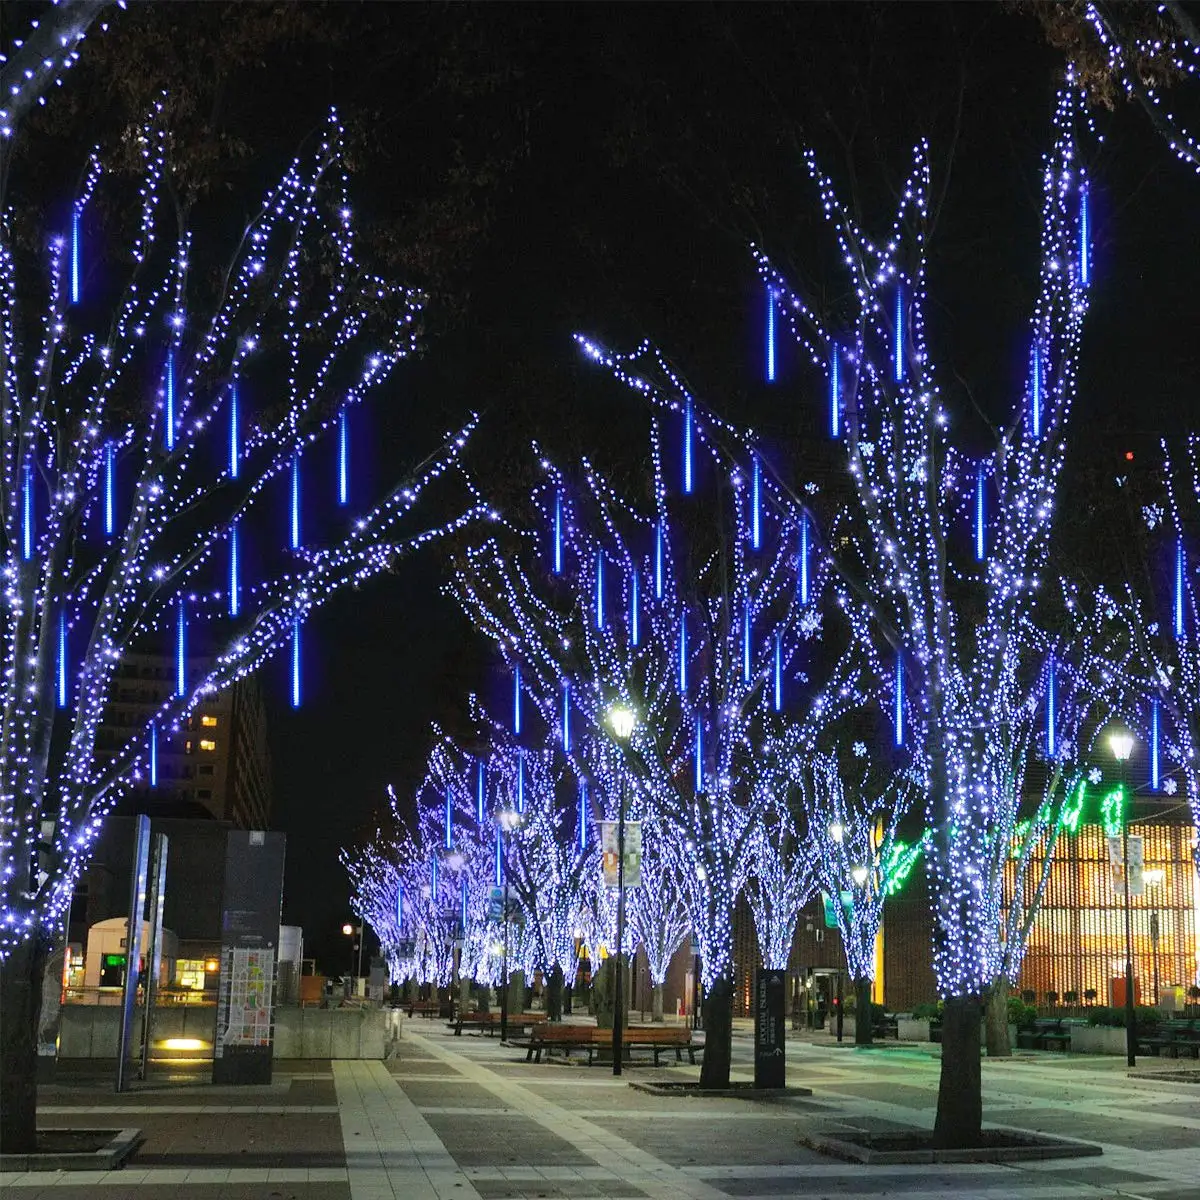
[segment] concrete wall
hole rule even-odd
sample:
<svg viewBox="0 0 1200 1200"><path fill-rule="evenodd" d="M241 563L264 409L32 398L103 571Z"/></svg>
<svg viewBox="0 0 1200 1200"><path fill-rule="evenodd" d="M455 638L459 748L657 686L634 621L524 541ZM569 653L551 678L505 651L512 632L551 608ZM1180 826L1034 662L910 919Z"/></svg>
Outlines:
<svg viewBox="0 0 1200 1200"><path fill-rule="evenodd" d="M400 1036L399 1013L371 1008L320 1009L287 1007L275 1009L274 1057L278 1059L307 1058L384 1059L390 1044ZM63 1007L58 1058L117 1058L121 1009L91 1005L70 1005ZM156 1009L152 1033L155 1058L172 1053L160 1046L166 1039L196 1039L203 1043L203 1048L176 1052L191 1057L211 1057L215 1033L216 1009L215 1005L171 1005ZM133 1053L140 1040L142 1009L135 1010Z"/></svg>
<svg viewBox="0 0 1200 1200"><path fill-rule="evenodd" d="M118 1053L121 1007L90 1005L67 1005L62 1008L58 1058L116 1058ZM155 1043L174 1038L198 1039L204 1043L204 1049L190 1052L194 1055L211 1054L215 1028L215 1005L171 1005L155 1009L152 1036ZM143 1008L135 1008L131 1054L136 1054L140 1040Z"/></svg>
<svg viewBox="0 0 1200 1200"><path fill-rule="evenodd" d="M1071 1038L1070 1053L1121 1055L1126 1054L1126 1030L1122 1027L1113 1027L1077 1025L1070 1025Z"/></svg>

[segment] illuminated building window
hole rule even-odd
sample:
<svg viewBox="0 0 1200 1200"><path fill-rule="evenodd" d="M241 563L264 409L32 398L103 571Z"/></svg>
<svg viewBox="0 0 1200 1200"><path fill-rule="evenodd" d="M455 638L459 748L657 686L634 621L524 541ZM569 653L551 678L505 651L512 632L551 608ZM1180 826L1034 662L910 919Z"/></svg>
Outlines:
<svg viewBox="0 0 1200 1200"><path fill-rule="evenodd" d="M218 723L218 720L216 716L206 715L201 715L201 725L204 727L216 727Z"/></svg>
<svg viewBox="0 0 1200 1200"><path fill-rule="evenodd" d="M216 748L216 742L210 739L201 739L199 743L200 748L202 751L213 752Z"/></svg>

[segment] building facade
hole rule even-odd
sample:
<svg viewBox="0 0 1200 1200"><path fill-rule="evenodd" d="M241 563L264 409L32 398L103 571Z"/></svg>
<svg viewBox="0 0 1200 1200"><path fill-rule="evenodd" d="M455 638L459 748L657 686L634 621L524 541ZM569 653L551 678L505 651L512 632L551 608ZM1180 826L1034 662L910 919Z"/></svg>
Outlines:
<svg viewBox="0 0 1200 1200"><path fill-rule="evenodd" d="M1035 1004L1045 1008L1123 1003L1124 942L1124 892L1110 865L1107 840L1102 825L1081 825L1077 831L1060 833L1035 916L1030 926L1026 954L1014 990L1033 994ZM1197 832L1181 809L1165 819L1131 819L1129 835L1144 838L1144 892L1130 898L1135 997L1138 1003L1167 1006L1183 1002L1189 988L1200 984L1200 885L1196 865ZM932 960L930 904L924 869L918 868L885 906L880 950L877 956L876 999L893 1011L905 1011L938 998ZM849 990L840 935L826 926L820 897L809 902L798 920L789 967L793 988L815 991L813 1003L830 1009L840 973L844 992ZM753 973L761 961L749 906L740 900L733 917L735 1015L749 1016ZM1023 902L1031 905L1044 872L1036 855ZM1006 880L1006 905L1011 905L1017 865L1010 862Z"/></svg>
<svg viewBox="0 0 1200 1200"><path fill-rule="evenodd" d="M267 829L270 823L271 777L265 711L260 684L255 676L247 676L227 690L205 697L178 730L160 729L156 736L154 780L146 779L122 807L121 812L181 811L184 807L244 829ZM121 661L97 740L97 760L100 765L123 749L131 735L145 728L154 713L175 693L177 665L170 655L130 653ZM195 684L211 666L207 659L188 660L189 682Z"/></svg>

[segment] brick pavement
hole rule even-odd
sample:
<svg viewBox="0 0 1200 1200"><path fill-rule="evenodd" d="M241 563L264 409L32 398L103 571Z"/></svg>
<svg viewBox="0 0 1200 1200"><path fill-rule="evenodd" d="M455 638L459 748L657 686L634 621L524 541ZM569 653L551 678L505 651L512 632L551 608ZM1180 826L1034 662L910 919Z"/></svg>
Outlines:
<svg viewBox="0 0 1200 1200"><path fill-rule="evenodd" d="M932 1048L890 1046L862 1051L816 1038L789 1045L789 1081L812 1088L813 1096L766 1103L741 1099L659 1098L633 1090L602 1067L525 1063L523 1054L484 1037L453 1038L433 1022L406 1025L400 1056L393 1061L287 1064L267 1088L218 1089L187 1073L159 1077L123 1096L112 1095L109 1075L61 1080L41 1093L44 1125L140 1126L148 1139L130 1167L118 1172L0 1175L0 1191L19 1200L159 1200L520 1200L599 1200L603 1198L704 1200L803 1197L994 1200L1200 1200L1200 1086L1128 1078L1122 1061L1030 1054L984 1065L985 1115L988 1122L1085 1138L1104 1145L1103 1158L1014 1165L867 1167L830 1161L797 1144L800 1130L836 1119L909 1127L933 1123L938 1061ZM696 1067L633 1068L625 1078L692 1078ZM736 1037L734 1077L749 1078L749 1039Z"/></svg>

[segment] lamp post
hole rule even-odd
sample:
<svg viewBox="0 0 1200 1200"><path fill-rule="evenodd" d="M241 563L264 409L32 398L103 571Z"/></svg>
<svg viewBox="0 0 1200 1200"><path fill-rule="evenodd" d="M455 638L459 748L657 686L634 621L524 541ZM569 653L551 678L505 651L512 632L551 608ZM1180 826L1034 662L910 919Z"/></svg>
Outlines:
<svg viewBox="0 0 1200 1200"><path fill-rule="evenodd" d="M341 930L344 935L353 939L357 933L358 941L351 943L351 952L349 968L352 978L356 978L355 971L356 953L359 973L361 975L361 951L363 927L361 924L356 926L348 922L343 924ZM351 983L352 989L355 984Z"/></svg>
<svg viewBox="0 0 1200 1200"><path fill-rule="evenodd" d="M614 958L615 982L612 1047L614 1077L622 1074L624 985L622 967L622 953L624 926L625 809L626 805L627 773L622 769L618 814L618 895L615 954ZM608 723L615 737L624 748L632 734L636 720L633 710L618 703L608 711Z"/></svg>
<svg viewBox="0 0 1200 1200"><path fill-rule="evenodd" d="M1136 1012L1134 1004L1134 980L1132 958L1132 933L1128 841L1128 817L1123 808L1127 792L1127 764L1133 749L1134 738L1127 730L1118 730L1109 735L1110 748L1120 767L1122 796L1122 830L1121 834L1125 954L1125 1007L1127 1066L1135 1067L1136 1033Z"/></svg>
<svg viewBox="0 0 1200 1200"><path fill-rule="evenodd" d="M508 995L509 991L508 950L509 905L508 894L507 843L508 835L520 825L522 815L514 809L506 809L500 813L499 820L502 833L501 874L501 898L503 922L502 976L500 1038L502 1043L507 1041L508 1023Z"/></svg>

